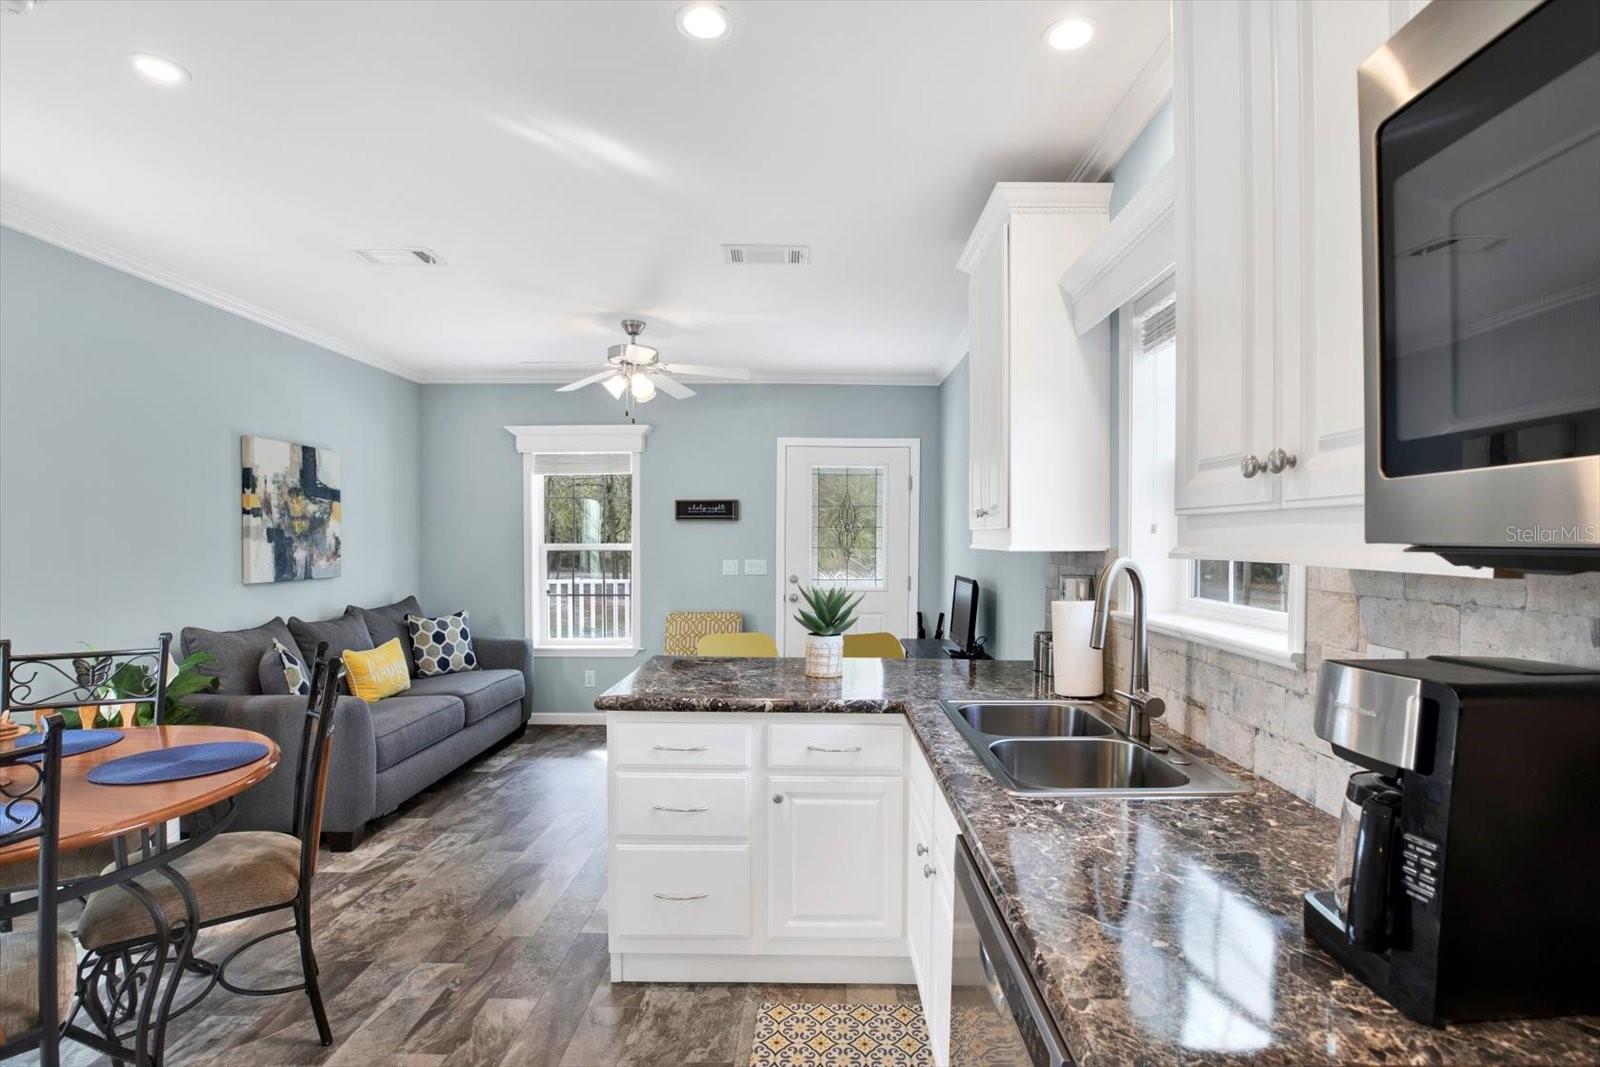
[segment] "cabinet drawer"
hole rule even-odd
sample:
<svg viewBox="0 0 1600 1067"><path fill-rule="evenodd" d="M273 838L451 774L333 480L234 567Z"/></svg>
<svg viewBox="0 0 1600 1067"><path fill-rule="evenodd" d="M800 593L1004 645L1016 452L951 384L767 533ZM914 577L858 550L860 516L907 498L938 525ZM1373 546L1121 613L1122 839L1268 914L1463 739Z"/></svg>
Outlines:
<svg viewBox="0 0 1600 1067"><path fill-rule="evenodd" d="M659 937L746 936L750 933L750 881L748 846L673 847L642 845L616 845L613 850L609 883L611 932L615 936Z"/></svg>
<svg viewBox="0 0 1600 1067"><path fill-rule="evenodd" d="M882 724L840 723L777 723L768 727L768 763L773 769L798 770L845 770L898 771L902 764L903 745L901 724L893 722Z"/></svg>
<svg viewBox="0 0 1600 1067"><path fill-rule="evenodd" d="M706 767L745 767L749 764L750 727L740 724L706 723L614 723L609 726L608 744L613 766Z"/></svg>
<svg viewBox="0 0 1600 1067"><path fill-rule="evenodd" d="M749 778L743 775L640 774L616 773L614 832L622 836L674 837L748 837Z"/></svg>
<svg viewBox="0 0 1600 1067"><path fill-rule="evenodd" d="M934 774L918 742L908 729L905 734L908 791L913 801L919 808L923 817L931 823L936 802L943 803Z"/></svg>

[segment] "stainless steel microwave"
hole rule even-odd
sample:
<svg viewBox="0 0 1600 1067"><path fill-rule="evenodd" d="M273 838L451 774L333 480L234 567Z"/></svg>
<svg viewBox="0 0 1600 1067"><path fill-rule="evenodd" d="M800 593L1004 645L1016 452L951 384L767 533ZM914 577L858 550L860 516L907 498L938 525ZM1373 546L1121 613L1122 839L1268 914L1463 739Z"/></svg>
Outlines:
<svg viewBox="0 0 1600 1067"><path fill-rule="evenodd" d="M1366 540L1419 547L1456 562L1540 570L1600 570L1600 5L1591 0L1433 0L1358 71L1365 316Z"/></svg>

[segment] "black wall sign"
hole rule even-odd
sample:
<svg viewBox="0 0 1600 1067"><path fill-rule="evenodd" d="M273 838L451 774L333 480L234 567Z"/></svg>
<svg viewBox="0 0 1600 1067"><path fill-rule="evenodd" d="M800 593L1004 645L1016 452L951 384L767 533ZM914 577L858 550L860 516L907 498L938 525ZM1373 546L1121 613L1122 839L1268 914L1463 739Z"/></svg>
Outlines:
<svg viewBox="0 0 1600 1067"><path fill-rule="evenodd" d="M728 500L675 500L675 519L680 520L708 520L737 521L739 517L739 501L735 499Z"/></svg>

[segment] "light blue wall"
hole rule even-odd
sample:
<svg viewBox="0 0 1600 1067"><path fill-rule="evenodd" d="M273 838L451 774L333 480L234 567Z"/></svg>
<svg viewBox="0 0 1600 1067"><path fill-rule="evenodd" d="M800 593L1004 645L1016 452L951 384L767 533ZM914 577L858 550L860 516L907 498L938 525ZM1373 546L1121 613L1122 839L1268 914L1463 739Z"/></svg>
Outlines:
<svg viewBox="0 0 1600 1067"><path fill-rule="evenodd" d="M919 593L925 611L948 597L948 578L940 575L940 390L935 387L752 385L698 385L692 400L658 399L640 410L639 420L652 426L641 461L643 639L647 655L660 650L666 611L733 608L745 613L747 629L774 632L776 438L783 436L921 438L921 530ZM598 388L558 395L551 385L438 385L423 388L421 434L424 496L422 596L428 610L470 609L480 633L524 632L522 464L506 425L619 423L623 407ZM637 658L540 658L536 671L536 708L542 712L588 711L596 693L644 661ZM674 522L671 503L677 498L739 498L742 518L736 523ZM722 559L767 559L768 576L722 576ZM596 689L581 686L586 669L597 671Z"/></svg>
<svg viewBox="0 0 1600 1067"><path fill-rule="evenodd" d="M1111 168L1106 180L1114 183L1110 206L1112 217L1116 216L1155 173L1172 158L1175 150L1173 106L1170 95L1125 152Z"/></svg>
<svg viewBox="0 0 1600 1067"><path fill-rule="evenodd" d="M63 650L84 643L103 648L151 641L163 628L249 626L277 615L336 615L350 602L385 602L416 587L419 574L418 386L5 228L0 229L0 632L25 650ZM329 446L340 453L344 499L342 577L249 587L240 579L239 436L243 432Z"/></svg>

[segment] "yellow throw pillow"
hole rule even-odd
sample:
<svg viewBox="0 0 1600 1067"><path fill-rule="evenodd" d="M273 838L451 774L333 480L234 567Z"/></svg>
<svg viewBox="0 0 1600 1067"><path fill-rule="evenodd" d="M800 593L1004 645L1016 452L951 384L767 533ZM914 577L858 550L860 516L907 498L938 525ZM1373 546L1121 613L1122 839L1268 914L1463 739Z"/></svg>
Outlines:
<svg viewBox="0 0 1600 1067"><path fill-rule="evenodd" d="M342 657L351 693L364 701L374 702L407 690L411 685L405 651L399 638L394 638L375 649L368 651L348 650Z"/></svg>

